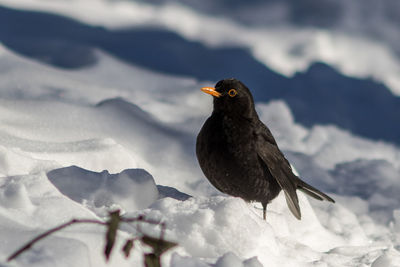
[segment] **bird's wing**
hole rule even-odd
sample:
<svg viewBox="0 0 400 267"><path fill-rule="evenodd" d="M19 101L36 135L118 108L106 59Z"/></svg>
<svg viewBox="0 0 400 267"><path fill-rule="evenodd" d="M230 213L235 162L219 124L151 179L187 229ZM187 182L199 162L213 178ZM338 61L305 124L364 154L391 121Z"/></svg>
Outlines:
<svg viewBox="0 0 400 267"><path fill-rule="evenodd" d="M265 125L260 122L260 125L257 126L257 139L256 148L258 155L262 160L265 164L272 177L276 179L277 182L280 186L284 192L287 204L289 208L293 214L297 219L301 219L301 214L296 191L296 185L293 179L295 176L292 172L291 166L283 154L279 149L274 138L269 130Z"/></svg>

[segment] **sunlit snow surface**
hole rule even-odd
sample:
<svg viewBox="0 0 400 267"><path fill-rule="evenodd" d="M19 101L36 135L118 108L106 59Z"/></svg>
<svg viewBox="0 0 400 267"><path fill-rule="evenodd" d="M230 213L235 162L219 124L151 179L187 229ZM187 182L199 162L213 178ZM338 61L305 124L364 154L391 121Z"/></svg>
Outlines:
<svg viewBox="0 0 400 267"><path fill-rule="evenodd" d="M235 0L235 9L225 7L224 3L216 4L213 0L200 3L190 0L155 0L151 1L131 0L122 1L104 0L73 0L69 1L31 0L0 0L0 4L16 8L46 11L68 16L95 26L104 26L108 28L126 28L138 26L155 26L170 30L179 34L190 40L198 41L207 45L219 47L240 46L246 47L257 60L280 73L290 76L297 72L306 70L314 61L325 62L336 67L345 74L357 77L371 77L386 84L395 95L400 95L400 69L398 44L400 40L399 22L400 6L396 1L391 0L379 1L380 5L371 1L367 4L363 1L337 1L336 6L328 1L321 2L321 8L326 5L323 16L343 12L340 15L336 14L336 23L331 27L319 27L310 23L310 27L299 27L294 23L286 23L290 12L298 13L299 18L307 12L300 7L300 10L288 10L287 3L296 6L296 1L279 4L277 0L263 5L261 1L255 0L247 6ZM313 8L312 1L305 3L304 9ZM198 12L189 7L197 7L204 12ZM244 20L255 26L251 27L246 23L240 23ZM210 13L205 12L214 7L215 11ZM316 3L317 13L321 11ZM214 16L221 13L225 16ZM272 21L264 21L269 17Z"/></svg>
<svg viewBox="0 0 400 267"><path fill-rule="evenodd" d="M313 185L329 193L338 203L332 204L310 200L299 192L299 197L303 218L299 221L292 217L282 194L268 206L267 222L262 220L260 206L218 193L206 180L198 167L194 152L195 136L211 110L211 98L197 90L204 85L212 85L189 78L169 76L125 64L100 51L95 52L100 61L93 67L77 70L62 70L35 62L17 55L0 45L0 266L9 266L4 260L10 253L34 236L49 228L75 218L103 218L109 209L119 208L129 216L144 214L151 218L165 220L167 227L166 238L180 244L163 258L164 266L184 267L189 266L245 267L266 266L372 266L377 267L400 266L400 183L400 149L390 144L357 137L334 126L316 126L310 129L295 123L290 110L284 102L257 103L257 109L261 119L269 125L280 146L302 177ZM38 244L10 266L140 266L142 248L137 248L128 261L117 251L107 265L103 256L104 228L80 225L61 232ZM19 1L36 9L39 2L46 9L62 5L62 1ZM278 54L277 63L297 67L291 60ZM360 59L353 62L355 69L360 65L371 68ZM158 229L143 227L151 234L158 234ZM121 237L127 237L129 229L120 232ZM167 12L160 20L174 17ZM370 69L363 74L373 75L377 74ZM393 60L394 73L399 63ZM169 11L168 5L157 9ZM190 17L197 19L196 14L189 13ZM273 67L275 61L265 61ZM131 3L124 10L129 13ZM141 14L152 14L151 9ZM80 16L79 12L68 15ZM112 17L108 21L119 21ZM144 18L136 17L142 23ZM91 19L102 17L98 14ZM115 7L124 2L116 2Z"/></svg>

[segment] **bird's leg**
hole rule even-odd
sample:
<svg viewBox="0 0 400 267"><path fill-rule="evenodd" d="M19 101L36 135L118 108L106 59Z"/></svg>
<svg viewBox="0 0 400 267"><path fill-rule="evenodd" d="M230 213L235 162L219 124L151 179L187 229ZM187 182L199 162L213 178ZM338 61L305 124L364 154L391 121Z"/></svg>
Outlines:
<svg viewBox="0 0 400 267"><path fill-rule="evenodd" d="M263 219L266 220L266 211L267 203L262 203L263 209Z"/></svg>

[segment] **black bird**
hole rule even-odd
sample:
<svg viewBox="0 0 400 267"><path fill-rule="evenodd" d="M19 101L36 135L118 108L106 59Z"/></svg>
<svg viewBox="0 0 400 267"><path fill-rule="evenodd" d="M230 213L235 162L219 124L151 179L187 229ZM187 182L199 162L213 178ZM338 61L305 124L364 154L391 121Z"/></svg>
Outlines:
<svg viewBox="0 0 400 267"><path fill-rule="evenodd" d="M254 101L250 91L243 83L235 78L220 80L214 87L203 87L202 91L213 96L213 104L214 108L212 114L204 124L197 137L196 152L201 169L210 182L219 190L224 193L242 198L247 201L257 201L262 203L264 221L266 217L266 208L268 203L278 195L280 191L284 191L287 204L292 213L298 219L302 219L296 191L298 189L319 200L334 202L332 198L306 183L294 174L288 161L284 156L267 126L260 121L254 106Z"/></svg>

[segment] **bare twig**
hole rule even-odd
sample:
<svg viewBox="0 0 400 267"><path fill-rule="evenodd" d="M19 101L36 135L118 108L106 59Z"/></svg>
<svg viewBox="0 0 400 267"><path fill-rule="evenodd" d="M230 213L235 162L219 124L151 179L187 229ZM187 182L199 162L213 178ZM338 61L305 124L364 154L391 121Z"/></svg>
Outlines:
<svg viewBox="0 0 400 267"><path fill-rule="evenodd" d="M33 239L25 245L19 249L10 256L8 257L7 261L10 261L14 259L25 251L29 249L37 242L51 234L55 232L63 229L74 224L83 223L87 223L105 225L108 223L97 220L85 219L74 219L70 221L53 228L41 234Z"/></svg>
<svg viewBox="0 0 400 267"><path fill-rule="evenodd" d="M143 215L139 215L138 217L130 218L126 218L120 217L120 211L118 210L109 213L110 219L105 222L99 220L83 219L74 219L51 229L39 235L8 257L7 261L11 261L27 250L31 248L34 244L52 234L74 224L82 223L97 224L102 225L107 227L106 240L106 244L104 253L108 261L117 236L117 230L119 229L120 223L136 223L136 230L143 236L140 238L134 238L127 240L125 246L123 247L123 251L126 257L128 257L133 246L133 241L138 240L148 245L153 248L153 253L146 254L147 258L151 256L153 261L155 260L156 265L147 265L150 266L160 266L160 256L167 250L175 246L175 243L166 241L164 239L166 227L165 223L157 220L148 219ZM161 229L159 238L154 238L147 235L140 230L141 223L145 223L154 225L158 225Z"/></svg>

